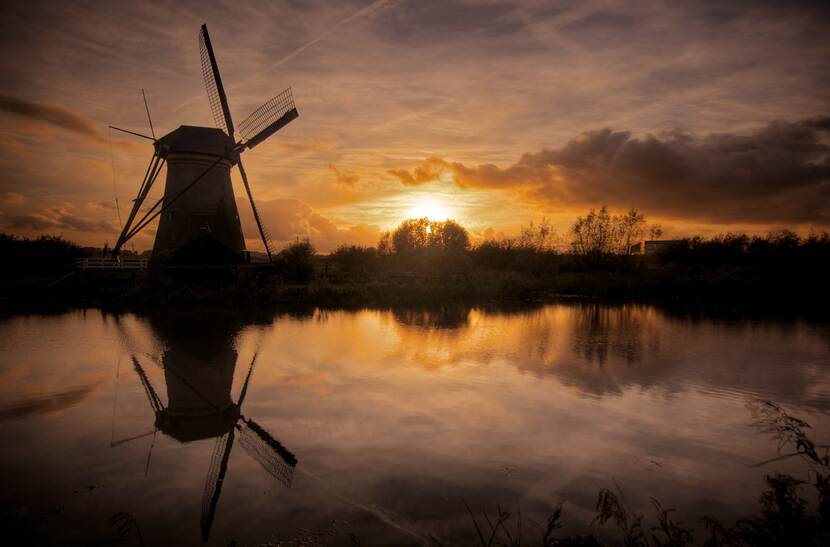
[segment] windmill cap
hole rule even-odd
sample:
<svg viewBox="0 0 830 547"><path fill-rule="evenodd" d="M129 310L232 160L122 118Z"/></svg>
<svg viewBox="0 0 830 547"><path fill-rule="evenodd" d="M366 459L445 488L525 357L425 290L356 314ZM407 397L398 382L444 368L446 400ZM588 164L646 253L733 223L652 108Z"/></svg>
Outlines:
<svg viewBox="0 0 830 547"><path fill-rule="evenodd" d="M159 139L156 143L157 152L159 156L164 157L172 153L191 153L215 156L224 156L236 146L234 140L221 130L216 128L192 126L183 125Z"/></svg>

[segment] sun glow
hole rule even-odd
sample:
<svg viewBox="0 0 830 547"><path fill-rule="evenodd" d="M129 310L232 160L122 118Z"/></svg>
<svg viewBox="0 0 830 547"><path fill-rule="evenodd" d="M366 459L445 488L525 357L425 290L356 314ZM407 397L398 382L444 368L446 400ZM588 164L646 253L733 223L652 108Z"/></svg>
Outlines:
<svg viewBox="0 0 830 547"><path fill-rule="evenodd" d="M455 213L450 207L433 197L420 198L415 202L411 208L406 211L406 218L427 218L434 221L443 221L454 218Z"/></svg>

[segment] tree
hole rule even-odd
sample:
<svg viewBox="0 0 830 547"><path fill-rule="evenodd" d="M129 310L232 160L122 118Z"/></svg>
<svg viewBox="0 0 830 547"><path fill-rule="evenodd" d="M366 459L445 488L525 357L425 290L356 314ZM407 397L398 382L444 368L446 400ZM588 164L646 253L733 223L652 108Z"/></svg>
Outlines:
<svg viewBox="0 0 830 547"><path fill-rule="evenodd" d="M392 236L391 232L384 232L381 237L378 243L378 254L382 256L388 256L392 254L394 250L394 246L392 240Z"/></svg>
<svg viewBox="0 0 830 547"><path fill-rule="evenodd" d="M636 242L642 239L645 233L646 221L643 214L632 208L624 215L614 217L614 223L619 234L620 238L620 243L623 244L622 254L630 254L632 242Z"/></svg>
<svg viewBox="0 0 830 547"><path fill-rule="evenodd" d="M409 219L400 224L392 233L392 241L394 252L399 253L406 253L425 248L428 240L428 228L430 223L427 218L421 218L419 219Z"/></svg>
<svg viewBox="0 0 830 547"><path fill-rule="evenodd" d="M466 250L470 245L470 241L468 233L466 229L454 220L448 220L444 222L431 222L428 227L429 235L429 247L436 248L452 252L458 252Z"/></svg>
<svg viewBox="0 0 830 547"><path fill-rule="evenodd" d="M520 235L516 241L518 247L540 251L552 251L556 245L557 233L555 229L547 218L543 217L540 223L536 226L532 220L528 227L522 226Z"/></svg>
<svg viewBox="0 0 830 547"><path fill-rule="evenodd" d="M314 276L314 272L313 259L316 252L314 247L307 238L305 239L298 239L279 253L277 263L281 268L283 275L288 281L296 283L306 283L312 280Z"/></svg>
<svg viewBox="0 0 830 547"><path fill-rule="evenodd" d="M369 247L364 247L356 245L349 245L343 244L330 254L330 258L334 264L336 264L342 273L347 276L363 276L367 275L371 262L375 260L378 254L376 249Z"/></svg>
<svg viewBox="0 0 830 547"><path fill-rule="evenodd" d="M649 233L652 240L659 240L663 234L663 230L660 224L655 224L650 227Z"/></svg>
<svg viewBox="0 0 830 547"><path fill-rule="evenodd" d="M618 231L612 218L608 211L607 206L603 206L597 213L593 208L585 217L578 217L571 229L573 238L572 247L575 253L580 255L596 257L612 253L618 240Z"/></svg>
<svg viewBox="0 0 830 547"><path fill-rule="evenodd" d="M455 252L465 251L470 245L469 236L465 228L452 219L443 222L431 221L427 218L405 220L392 232L391 236L384 236L379 243L379 249L382 255L391 244L391 250L396 253L407 253L424 249L437 249Z"/></svg>

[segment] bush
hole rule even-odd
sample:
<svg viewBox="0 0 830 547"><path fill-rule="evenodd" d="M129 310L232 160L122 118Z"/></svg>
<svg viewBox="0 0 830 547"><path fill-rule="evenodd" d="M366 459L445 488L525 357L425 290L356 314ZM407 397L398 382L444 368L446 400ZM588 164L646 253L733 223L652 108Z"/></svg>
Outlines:
<svg viewBox="0 0 830 547"><path fill-rule="evenodd" d="M279 253L275 261L276 269L286 281L293 283L309 283L314 277L314 267L313 260L316 250L307 238L302 240L297 240Z"/></svg>
<svg viewBox="0 0 830 547"><path fill-rule="evenodd" d="M79 246L58 236L41 236L36 239L21 239L12 235L0 234L0 256L3 256L2 267L2 273L6 275L23 274L49 274L71 270L75 268L75 259L82 255L82 251Z"/></svg>
<svg viewBox="0 0 830 547"><path fill-rule="evenodd" d="M341 245L330 255L330 259L344 276L349 278L366 277L372 269L378 258L378 253L377 249L370 247L363 247L356 245Z"/></svg>
<svg viewBox="0 0 830 547"><path fill-rule="evenodd" d="M508 239L501 241L486 241L479 245L471 251L473 262L480 267L498 270L506 270L531 274L537 276L547 275L557 273L559 266L559 259L557 254L552 250L524 244Z"/></svg>

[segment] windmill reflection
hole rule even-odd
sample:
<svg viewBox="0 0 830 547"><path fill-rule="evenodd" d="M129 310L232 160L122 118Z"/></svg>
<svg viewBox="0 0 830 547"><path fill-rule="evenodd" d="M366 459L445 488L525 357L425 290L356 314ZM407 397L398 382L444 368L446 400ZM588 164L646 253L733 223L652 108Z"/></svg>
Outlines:
<svg viewBox="0 0 830 547"><path fill-rule="evenodd" d="M209 330L198 328L190 322L168 320L155 324L158 332L168 345L162 359L167 393L167 405L163 403L138 358L131 354L133 366L143 386L155 416L155 429L184 443L212 438L216 441L211 457L202 500L201 525L203 540L207 541L214 518L228 468L229 457L236 441L269 474L285 486L290 488L297 458L255 421L243 414L242 408L255 368L257 357L255 353L249 366L237 401L233 402L231 394L237 355L227 329Z"/></svg>

